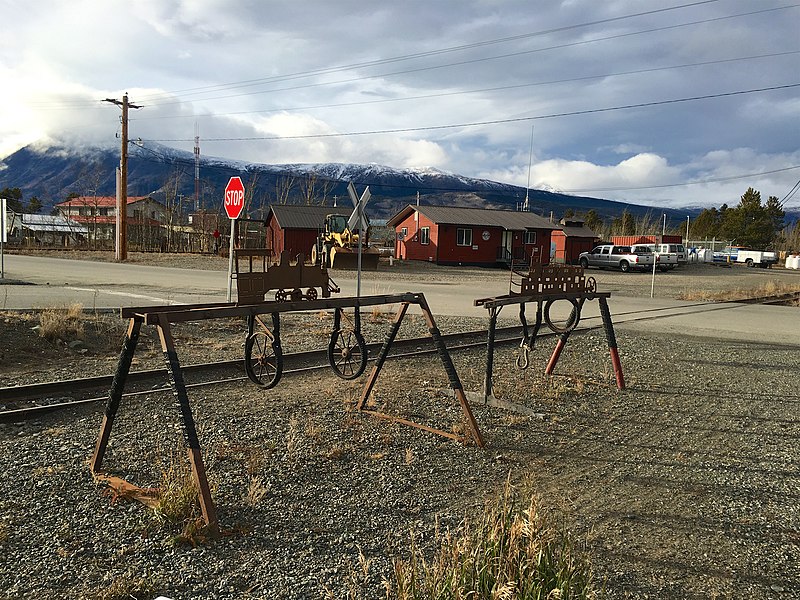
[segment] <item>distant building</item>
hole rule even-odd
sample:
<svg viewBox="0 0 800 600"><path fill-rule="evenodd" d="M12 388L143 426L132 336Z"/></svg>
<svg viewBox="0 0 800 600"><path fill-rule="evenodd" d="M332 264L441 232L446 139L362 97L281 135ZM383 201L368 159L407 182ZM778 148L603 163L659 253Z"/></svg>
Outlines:
<svg viewBox="0 0 800 600"><path fill-rule="evenodd" d="M591 251L600 238L580 220L570 219L561 219L558 228L553 231L552 236L550 256L553 263L577 264L579 254L586 251Z"/></svg>
<svg viewBox="0 0 800 600"><path fill-rule="evenodd" d="M326 216L330 214L338 214L349 217L354 210L350 208L306 205L271 205L266 220L266 247L272 250L275 257L279 256L285 249L293 257L301 253L305 255L306 260L310 260L312 248L315 244L319 232L323 230Z"/></svg>
<svg viewBox="0 0 800 600"><path fill-rule="evenodd" d="M88 234L88 228L75 221L60 215L55 216L47 215L15 213L8 211L6 224L9 242L25 245L68 247L78 245L85 242Z"/></svg>
<svg viewBox="0 0 800 600"><path fill-rule="evenodd" d="M73 198L55 205L62 215L87 227L89 241L107 241L115 239L117 204L116 197L102 196L83 196ZM148 242L161 236L161 226L166 222L167 212L166 207L149 196L127 197L127 212L128 239L130 243Z"/></svg>
<svg viewBox="0 0 800 600"><path fill-rule="evenodd" d="M530 212L440 206L408 205L388 220L387 224L395 229L395 259L422 260L443 265L471 265L484 266L507 265L514 261L526 261L536 255L545 263L549 262L551 241L551 232L558 227L545 218Z"/></svg>

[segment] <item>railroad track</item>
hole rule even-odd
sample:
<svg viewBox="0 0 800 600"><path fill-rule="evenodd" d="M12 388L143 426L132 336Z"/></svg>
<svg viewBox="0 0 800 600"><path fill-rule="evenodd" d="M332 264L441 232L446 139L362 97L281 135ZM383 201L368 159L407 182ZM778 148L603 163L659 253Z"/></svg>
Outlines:
<svg viewBox="0 0 800 600"><path fill-rule="evenodd" d="M6 403L15 402L22 406L0 411L0 423L16 422L34 418L42 414L106 400L114 375L93 377L0 388L0 397ZM192 388L248 380L244 372L244 357L234 360L181 366L187 381L187 388ZM613 315L615 325L678 316L672 311L698 308L702 312L731 308L728 304L748 302L745 299L716 304L696 303L682 306L630 311ZM284 355L284 376L330 368L325 349ZM406 358L436 353L430 337L395 339L388 359ZM487 334L486 330L441 335L449 351L457 351L485 347ZM129 385L138 387L156 380L164 381L166 377L164 368L130 372L127 380ZM496 328L495 345L519 343L523 329L519 326ZM574 335L602 329L602 324L585 324L591 321L599 321L599 316L581 318L582 325L573 331ZM124 398L170 390L167 384L159 387L148 387L124 393ZM235 369L236 375L191 382L192 378L215 373L223 374ZM43 398L74 396L80 392L84 397L69 400L35 404ZM367 345L369 355L374 357L382 343L372 343ZM775 303L787 299L763 298L761 303ZM539 334L539 337L551 337L558 334L547 331ZM797 292L792 297L800 297Z"/></svg>
<svg viewBox="0 0 800 600"><path fill-rule="evenodd" d="M108 391L113 380L113 375L101 376L0 388L0 398L9 403L28 404L21 407L0 411L0 423L14 422L34 418L41 414L106 400ZM182 371L187 380L186 388L192 388L246 380L250 381L244 373L244 357L239 359L182 366ZM286 367L283 372L284 376L329 368L326 349L287 354L282 357ZM436 353L430 337L395 339L388 359L406 358ZM449 351L457 351L486 346L486 330L479 330L453 334L443 334L442 337ZM164 381L166 377L165 368L130 372L127 379L129 385L136 387L155 381ZM496 328L495 345L519 342L522 330L520 326ZM128 397L170 390L168 385L157 387L148 387L125 393L123 397ZM78 393L88 396L66 401L41 404L32 404L41 398L73 396ZM236 371L237 375L191 382L192 377L228 373L232 370ZM381 347L381 343L371 343L366 345L370 356L375 356Z"/></svg>

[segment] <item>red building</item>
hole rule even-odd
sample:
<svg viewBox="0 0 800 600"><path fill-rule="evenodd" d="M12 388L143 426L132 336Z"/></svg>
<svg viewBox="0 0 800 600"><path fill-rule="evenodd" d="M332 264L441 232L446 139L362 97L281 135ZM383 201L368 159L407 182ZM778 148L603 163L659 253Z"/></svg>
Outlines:
<svg viewBox="0 0 800 600"><path fill-rule="evenodd" d="M551 250L550 252L551 262L566 264L577 264L579 254L592 249L601 238L586 226L583 221L562 219L559 223L559 228L552 232Z"/></svg>
<svg viewBox="0 0 800 600"><path fill-rule="evenodd" d="M395 259L422 260L444 265L467 265L490 266L508 264L513 260L526 260L535 255L541 257L544 264L550 260L551 232L558 227L541 216L529 212L438 206L421 206L409 205L388 220L387 225L395 230Z"/></svg>
<svg viewBox="0 0 800 600"><path fill-rule="evenodd" d="M282 251L288 250L292 257L301 253L305 255L306 260L310 260L312 248L315 244L319 232L324 229L325 217L330 214L339 214L349 217L352 212L353 208L303 205L271 205L266 220L266 247L272 249L275 257L280 256Z"/></svg>

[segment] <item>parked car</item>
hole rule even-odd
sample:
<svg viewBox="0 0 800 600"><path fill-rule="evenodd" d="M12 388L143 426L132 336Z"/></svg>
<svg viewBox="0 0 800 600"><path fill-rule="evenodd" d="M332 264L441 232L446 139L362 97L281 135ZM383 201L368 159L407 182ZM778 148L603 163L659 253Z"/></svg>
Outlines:
<svg viewBox="0 0 800 600"><path fill-rule="evenodd" d="M643 250L639 253L632 252L631 246L620 246L605 244L594 247L590 252L584 252L579 255L579 263L584 269L590 266L601 268L618 268L625 273L631 270L645 270L653 267L654 255L647 251Z"/></svg>

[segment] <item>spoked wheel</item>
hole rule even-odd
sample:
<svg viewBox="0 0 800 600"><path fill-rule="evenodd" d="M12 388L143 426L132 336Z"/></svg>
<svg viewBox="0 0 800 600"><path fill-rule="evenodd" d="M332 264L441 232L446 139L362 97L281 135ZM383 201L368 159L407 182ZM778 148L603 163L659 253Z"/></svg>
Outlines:
<svg viewBox="0 0 800 600"><path fill-rule="evenodd" d="M275 292L275 301L278 302L283 302L287 301L288 297L288 295L286 291L282 289L280 289Z"/></svg>
<svg viewBox="0 0 800 600"><path fill-rule="evenodd" d="M586 292L593 294L597 291L597 283L595 279L596 278L590 277L586 279L586 284L585 288Z"/></svg>
<svg viewBox="0 0 800 600"><path fill-rule="evenodd" d="M258 385L266 389L274 387L281 379L283 364L281 347L275 341L271 334L265 330L255 331L247 337L245 344L245 370L249 379Z"/></svg>
<svg viewBox="0 0 800 600"><path fill-rule="evenodd" d="M311 301L315 300L318 298L318 294L316 288L308 288L306 295L306 298Z"/></svg>
<svg viewBox="0 0 800 600"><path fill-rule="evenodd" d="M338 376L346 380L354 379L360 376L365 370L368 358L366 344L362 335L358 332L351 330L345 331L333 331L327 354L329 365Z"/></svg>

